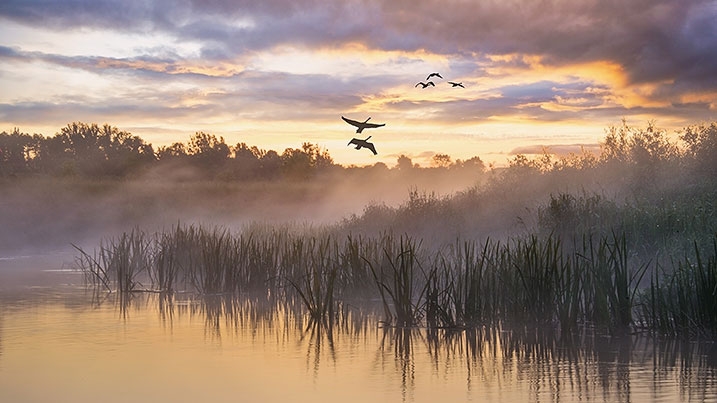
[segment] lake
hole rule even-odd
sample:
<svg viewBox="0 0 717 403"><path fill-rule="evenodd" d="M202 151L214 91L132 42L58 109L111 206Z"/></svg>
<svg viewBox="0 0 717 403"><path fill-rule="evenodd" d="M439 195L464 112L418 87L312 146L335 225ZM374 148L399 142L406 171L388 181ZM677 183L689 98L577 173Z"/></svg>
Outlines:
<svg viewBox="0 0 717 403"><path fill-rule="evenodd" d="M156 402L160 401L257 402L486 402L577 402L673 402L680 401L717 402L717 348L713 341L679 340L636 334L615 337L587 331L568 337L547 330L494 328L455 330L386 327L381 324L381 312L369 304L345 303L338 321L332 324L312 323L299 304L278 303L269 296L209 297L139 293L125 296L85 288L82 274L71 270L72 256L63 253L43 256L17 256L0 258L0 402Z"/></svg>

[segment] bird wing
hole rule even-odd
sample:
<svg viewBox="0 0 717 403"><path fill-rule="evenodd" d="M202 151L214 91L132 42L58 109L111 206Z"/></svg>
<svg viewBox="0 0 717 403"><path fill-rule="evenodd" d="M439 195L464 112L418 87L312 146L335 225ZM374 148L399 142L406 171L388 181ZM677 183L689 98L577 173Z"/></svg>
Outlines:
<svg viewBox="0 0 717 403"><path fill-rule="evenodd" d="M383 124L366 123L362 123L363 127L366 128L375 128L385 126L385 123Z"/></svg>
<svg viewBox="0 0 717 403"><path fill-rule="evenodd" d="M357 121L346 118L343 116L342 115L342 119L346 122L352 125L358 127L360 127L364 124L361 122L357 122Z"/></svg>
<svg viewBox="0 0 717 403"><path fill-rule="evenodd" d="M358 144L358 139L354 138L352 139L351 139L347 145L347 146L353 144Z"/></svg>
<svg viewBox="0 0 717 403"><path fill-rule="evenodd" d="M373 143L368 143L367 141L366 145L366 149L367 148L372 151L374 155L377 155L377 152Z"/></svg>

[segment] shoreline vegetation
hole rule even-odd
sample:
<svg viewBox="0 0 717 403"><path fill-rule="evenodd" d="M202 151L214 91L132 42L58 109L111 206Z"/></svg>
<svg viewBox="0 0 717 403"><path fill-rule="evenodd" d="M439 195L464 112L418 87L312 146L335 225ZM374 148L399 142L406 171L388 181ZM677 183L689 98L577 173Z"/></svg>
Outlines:
<svg viewBox="0 0 717 403"><path fill-rule="evenodd" d="M607 129L600 154L515 156L506 168L486 168L479 159L452 162L448 156L437 157L433 168L415 167L406 156L398 157L397 166L343 167L334 164L326 152L311 144L280 154L246 146L228 147L211 135L197 133L183 155L180 146L153 151L150 145L110 127L96 128L108 139L123 138L147 155L149 165L110 165L109 146L90 163L87 153L65 149L66 160L45 173L42 148L23 148L23 163L37 172L9 171L7 146L3 146L1 180L12 189L9 199L22 212L25 194L47 195L44 185L29 192L25 183L44 183L60 196L57 215L74 202L86 206L73 222L81 233L83 221L99 230L108 222L123 222L108 234L87 239L102 239L94 250L76 242L77 266L85 272L88 283L100 291L178 293L237 296L252 292L301 303L313 321L331 323L354 299L377 299L384 307L384 321L392 326L461 329L515 323L555 326L568 334L586 326L614 333L638 331L714 338L717 334L717 151L717 123L690 126L672 135L650 123L645 129L622 125ZM328 215L322 220L301 224L268 207L279 200L288 217L304 217L341 200L362 204L362 213ZM278 155L276 171L257 171L235 164L243 149L260 170L263 155ZM364 200L356 196L373 186L385 191L403 186L404 199L388 202L377 193ZM72 124L47 142L61 142L93 125ZM346 184L339 199L325 196L331 187ZM125 198L118 203L109 189L120 184ZM27 221L1 217L13 228L23 228ZM205 214L181 214L199 203ZM94 164L116 168L102 177ZM0 140L23 137L17 132L0 134ZM457 186L435 189L460 175ZM53 188L41 177L62 178ZM227 218L243 212L246 219L232 221ZM294 186L283 194L277 189L290 183ZM260 207L266 216L252 221ZM116 206L119 211L108 213L107 206ZM189 199L183 192L202 196Z"/></svg>
<svg viewBox="0 0 717 403"><path fill-rule="evenodd" d="M571 333L586 327L617 334L636 331L714 338L717 333L717 235L712 237L713 249L705 253L695 249L695 258L671 259L669 265L653 262L637 265L624 233L585 238L572 244L565 244L555 235L514 238L504 242L488 239L482 243L460 240L439 249L424 246L420 241L405 235L384 234L378 237L343 237L328 229L310 233L283 228L257 227L234 233L219 227L210 228L179 224L170 230L150 234L136 230L105 241L92 253L78 247L76 265L84 273L87 283L98 292L181 294L235 297L260 294L275 301L301 301L310 320L327 324L338 320L346 305L379 300L384 308L383 323L391 326L463 329L500 325L556 326L562 333Z"/></svg>

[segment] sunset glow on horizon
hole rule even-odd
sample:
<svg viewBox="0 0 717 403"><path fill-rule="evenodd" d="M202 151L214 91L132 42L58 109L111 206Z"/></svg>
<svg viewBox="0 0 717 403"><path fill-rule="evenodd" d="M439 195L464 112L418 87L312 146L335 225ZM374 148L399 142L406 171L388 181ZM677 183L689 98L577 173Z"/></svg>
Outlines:
<svg viewBox="0 0 717 403"><path fill-rule="evenodd" d="M630 125L644 126L651 121L670 132L717 119L717 2L704 0L641 0L625 2L550 0L404 2L381 0L331 2L274 0L264 1L61 1L9 0L0 7L0 130L53 135L70 122L109 124L139 136L156 147L187 141L197 130L223 137L230 146L241 142L280 152L310 142L328 150L336 163L366 165L383 162L392 167L402 153L426 167L434 154L448 154L455 160L479 156L485 163L503 164L517 152L533 149L575 150L597 146L607 128L626 120ZM371 135L379 155L346 146L351 138ZM340 116L386 124L358 135ZM414 87L434 71L444 77L432 79L436 87ZM447 81L461 82L466 88L452 87Z"/></svg>

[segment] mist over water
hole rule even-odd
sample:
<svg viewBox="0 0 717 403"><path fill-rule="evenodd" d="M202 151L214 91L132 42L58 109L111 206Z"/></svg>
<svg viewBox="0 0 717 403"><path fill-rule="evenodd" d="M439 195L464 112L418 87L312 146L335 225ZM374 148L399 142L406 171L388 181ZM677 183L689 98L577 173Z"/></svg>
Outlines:
<svg viewBox="0 0 717 403"><path fill-rule="evenodd" d="M221 226L236 230L253 223L280 225L286 224L315 226L333 224L352 215L361 215L366 205L398 206L408 198L409 192L416 189L442 196L448 196L477 184L483 179L481 173L431 172L398 172L386 169L364 169L336 174L328 174L306 180L272 180L240 181L206 180L189 168L152 171L133 179L104 179L100 180L44 177L36 178L8 179L4 182L0 204L0 251L6 254L34 253L69 249L72 245L94 246L102 239L139 227L148 230L159 230L181 223Z"/></svg>

